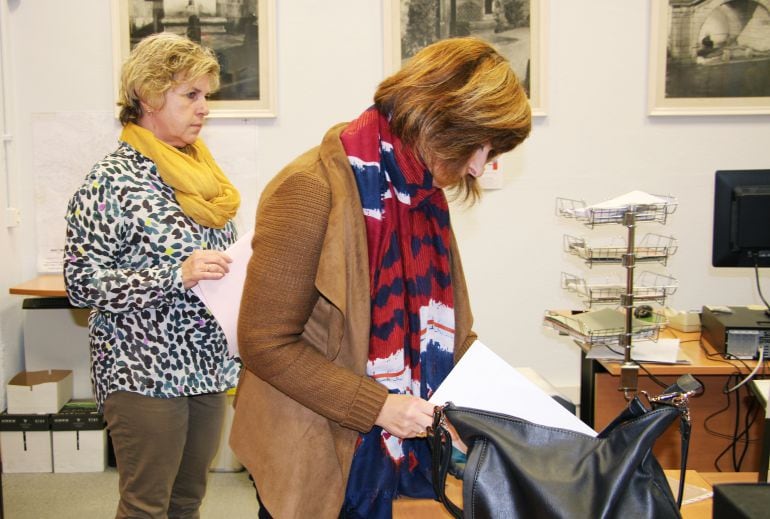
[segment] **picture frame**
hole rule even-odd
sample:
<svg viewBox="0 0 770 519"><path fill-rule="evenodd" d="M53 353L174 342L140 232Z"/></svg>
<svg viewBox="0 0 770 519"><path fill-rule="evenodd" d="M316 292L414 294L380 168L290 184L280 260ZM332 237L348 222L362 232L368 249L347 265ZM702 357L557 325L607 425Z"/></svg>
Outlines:
<svg viewBox="0 0 770 519"><path fill-rule="evenodd" d="M533 116L546 116L545 72L546 68L546 20L547 0L428 0L383 0L384 38L384 67L385 75L393 74L415 52L426 45L447 37L472 35L481 37L497 48L511 63L512 67L527 89ZM417 22L410 24L410 10ZM502 13L494 4L502 5ZM426 19L432 27L425 28Z"/></svg>
<svg viewBox="0 0 770 519"><path fill-rule="evenodd" d="M676 0L652 0L649 61L649 114L653 116L678 115L737 115L770 114L770 14L762 2L752 2L739 12L733 5L717 2L688 2Z"/></svg>
<svg viewBox="0 0 770 519"><path fill-rule="evenodd" d="M116 99L119 91L121 67L134 45L144 36L164 30L185 35L214 50L221 67L219 90L212 95L209 102L209 118L271 118L277 115L276 47L275 0L248 0L238 3L222 3L212 0L111 0L113 32L114 91Z"/></svg>

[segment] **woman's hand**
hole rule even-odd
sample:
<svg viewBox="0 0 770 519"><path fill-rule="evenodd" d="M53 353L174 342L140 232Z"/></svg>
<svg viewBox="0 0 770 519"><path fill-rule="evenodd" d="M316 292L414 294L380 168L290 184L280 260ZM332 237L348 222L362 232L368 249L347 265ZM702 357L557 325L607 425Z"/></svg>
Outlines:
<svg viewBox="0 0 770 519"><path fill-rule="evenodd" d="M229 272L229 264L233 261L228 255L221 251L200 249L194 251L188 258L184 260L181 266L181 270L183 283L185 289L189 289L198 284L198 281L206 279L211 280L217 280L222 278L225 274Z"/></svg>
<svg viewBox="0 0 770 519"><path fill-rule="evenodd" d="M381 427L394 436L401 438L410 438L424 435L428 427L432 425L434 405L418 397L400 394L389 394L374 424Z"/></svg>

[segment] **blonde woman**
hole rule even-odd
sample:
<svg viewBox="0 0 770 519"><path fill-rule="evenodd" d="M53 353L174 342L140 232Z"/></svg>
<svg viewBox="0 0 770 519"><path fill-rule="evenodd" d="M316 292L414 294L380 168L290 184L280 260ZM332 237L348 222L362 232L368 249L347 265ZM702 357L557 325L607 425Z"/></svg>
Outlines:
<svg viewBox="0 0 770 519"><path fill-rule="evenodd" d="M445 190L459 189L459 196L473 199L478 193L477 180L489 160L516 147L530 134L531 118L527 96L507 61L486 42L472 38L439 41L416 54L403 69L379 84L373 105L352 122L331 127L321 143L286 166L265 189L259 206L239 321L239 349L244 363L230 442L238 458L252 474L262 506L261 517L294 518L389 518L393 499L399 496L434 497L430 481L430 452L423 433L431 423L433 407L427 400L474 339L468 294L450 220Z"/></svg>
<svg viewBox="0 0 770 519"><path fill-rule="evenodd" d="M204 143L198 137L209 109L206 98L219 84L219 66L212 52L181 36L161 32L139 42L123 66L119 101L122 130L119 147L94 166L68 205L64 268L66 287L71 303L93 309L89 318L92 381L96 400L105 417L116 455L120 495L116 517L196 517L205 492L207 473L218 446L226 403L225 391L237 382L240 362L228 355L224 333L191 289L201 280L217 280L228 274L230 258L222 251L237 239L232 220L240 203L239 193L220 170Z"/></svg>

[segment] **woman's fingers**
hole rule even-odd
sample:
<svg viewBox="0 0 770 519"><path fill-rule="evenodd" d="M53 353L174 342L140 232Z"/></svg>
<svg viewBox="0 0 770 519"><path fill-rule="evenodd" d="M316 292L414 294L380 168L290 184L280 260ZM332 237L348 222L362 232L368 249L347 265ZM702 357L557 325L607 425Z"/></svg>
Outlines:
<svg viewBox="0 0 770 519"><path fill-rule="evenodd" d="M195 251L181 264L183 284L186 289L192 288L201 280L213 280L220 279L229 272L229 264L233 261L227 254L221 251L200 249Z"/></svg>

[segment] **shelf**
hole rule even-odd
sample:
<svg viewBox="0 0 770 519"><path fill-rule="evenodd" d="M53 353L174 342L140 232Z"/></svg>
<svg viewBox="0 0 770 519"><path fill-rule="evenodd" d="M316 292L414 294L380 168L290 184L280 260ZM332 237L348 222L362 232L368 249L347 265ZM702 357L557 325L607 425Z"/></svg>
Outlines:
<svg viewBox="0 0 770 519"><path fill-rule="evenodd" d="M617 238L609 242L589 245L584 238L564 235L564 251L583 259L590 267L594 264L621 264L628 253L627 241L622 238ZM647 233L633 248L633 252L636 263L658 263L665 265L669 257L675 253L678 247L675 238L652 233Z"/></svg>
<svg viewBox="0 0 770 519"><path fill-rule="evenodd" d="M603 224L623 224L629 213L633 215L635 222L657 222L665 225L668 215L676 211L677 203L675 197L641 194L636 197L640 201L623 203L623 199L618 199L589 206L583 201L564 198L556 198L556 214L561 217L574 219L590 227Z"/></svg>
<svg viewBox="0 0 770 519"><path fill-rule="evenodd" d="M616 305L622 303L622 296L627 294L627 287L624 281L605 278L601 280L586 280L575 275L562 272L562 288L574 292L583 298L585 304L589 307L598 304L609 304ZM663 305L667 297L675 292L678 287L677 281L672 277L651 272L641 272L633 281L633 299L635 303L657 303Z"/></svg>
<svg viewBox="0 0 770 519"><path fill-rule="evenodd" d="M625 314L623 310L606 308L601 310L585 312L571 315L553 311L547 311L543 320L544 325L554 329L560 333L569 336L585 345L603 344L608 345L619 344L622 336L626 335L625 324ZM631 336L633 340L657 340L662 322L657 321L649 322L634 318L632 322Z"/></svg>

